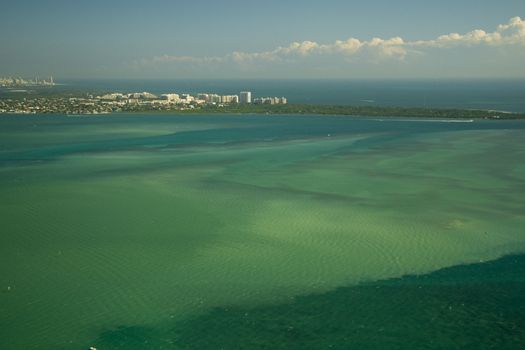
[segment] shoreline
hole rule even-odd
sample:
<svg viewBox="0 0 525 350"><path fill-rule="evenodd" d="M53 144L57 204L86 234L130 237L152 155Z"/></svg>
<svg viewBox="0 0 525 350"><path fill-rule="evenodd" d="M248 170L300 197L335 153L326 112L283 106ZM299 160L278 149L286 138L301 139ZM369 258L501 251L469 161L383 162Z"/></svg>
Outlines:
<svg viewBox="0 0 525 350"><path fill-rule="evenodd" d="M32 116L55 115L64 115L68 117L103 116L131 115L138 114L171 115L195 115L242 115L247 116L251 115L282 116L311 116L344 117L383 118L387 119L396 118L403 118L436 121L443 119L448 121L469 122L476 120L525 120L525 113L517 113L489 110L453 109L429 109L405 107L382 107L327 105L302 105L291 104L287 105L235 105L218 107L214 106L205 106L200 108L183 110L172 109L168 110L146 109L114 111L107 111L95 113L68 113L67 111L33 112L21 113L17 112L1 112L0 116Z"/></svg>

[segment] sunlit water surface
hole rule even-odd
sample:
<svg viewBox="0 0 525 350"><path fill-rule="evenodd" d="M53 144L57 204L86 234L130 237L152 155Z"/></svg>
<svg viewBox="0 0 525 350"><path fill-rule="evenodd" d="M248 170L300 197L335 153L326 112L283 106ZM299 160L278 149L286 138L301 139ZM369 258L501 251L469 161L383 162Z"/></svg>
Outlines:
<svg viewBox="0 0 525 350"><path fill-rule="evenodd" d="M365 340L387 324L395 324L417 298L417 310L426 310L432 319L438 293L445 308L464 289L442 291L440 282L426 284L427 293L417 293L418 280L394 280L402 276L427 274L449 266L485 262L509 254L522 253L525 246L525 122L515 121L457 123L434 121L360 119L351 117L118 115L101 117L27 116L1 116L0 121L0 347L4 349L83 349L94 344L100 349L238 348L315 348L357 346L363 349L382 348L386 343ZM492 310L505 309L511 301L520 313L516 321L507 317L487 344L511 348L524 342L524 299L519 297L491 302ZM495 267L501 270L488 285L478 272L476 298L493 297L497 276L523 289L523 273L507 274L521 264L501 263ZM384 338L420 347L425 331L414 331L412 338L395 328ZM478 321L486 309L476 308L456 322L435 323L458 333L469 319ZM356 333L343 329L315 335L308 329L346 321ZM384 280L410 284L387 293L373 293ZM240 322L254 309L253 327L249 333ZM420 327L421 317L407 318L405 327ZM469 271L454 274L456 285L473 274ZM251 336L242 338L226 329L238 330ZM508 327L517 327L518 333L510 335ZM368 320L378 327L366 330Z"/></svg>

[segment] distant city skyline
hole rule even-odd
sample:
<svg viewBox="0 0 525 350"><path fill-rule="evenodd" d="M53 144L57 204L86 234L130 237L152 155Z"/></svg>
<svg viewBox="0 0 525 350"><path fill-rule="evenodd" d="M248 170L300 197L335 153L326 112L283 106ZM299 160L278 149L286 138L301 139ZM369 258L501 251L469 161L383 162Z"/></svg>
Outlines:
<svg viewBox="0 0 525 350"><path fill-rule="evenodd" d="M219 3L207 0L196 3L157 0L142 2L136 0L104 2L100 0L87 2L22 0L3 3L0 25L0 76L22 77L53 76L59 79L84 78L218 79L267 78L491 78L525 78L525 0L491 1L401 1L371 0L366 3L340 0L314 1L251 1L226 0Z"/></svg>

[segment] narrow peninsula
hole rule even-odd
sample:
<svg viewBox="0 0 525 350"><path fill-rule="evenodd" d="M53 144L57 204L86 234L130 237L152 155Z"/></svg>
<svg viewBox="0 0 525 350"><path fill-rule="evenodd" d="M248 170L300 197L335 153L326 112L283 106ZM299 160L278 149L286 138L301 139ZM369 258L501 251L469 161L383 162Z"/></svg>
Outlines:
<svg viewBox="0 0 525 350"><path fill-rule="evenodd" d="M347 105L305 104L290 103L286 97L261 97L252 99L250 91L244 91L237 95L220 95L213 93L182 94L168 93L157 95L147 92L120 93L116 92L102 92L68 91L55 92L41 89L33 91L12 91L0 93L0 115L11 114L52 114L83 115L125 113L208 114L253 114L276 115L321 115L344 116L382 117L433 118L468 119L525 119L525 113L519 113L491 110L469 109L457 109L391 106Z"/></svg>

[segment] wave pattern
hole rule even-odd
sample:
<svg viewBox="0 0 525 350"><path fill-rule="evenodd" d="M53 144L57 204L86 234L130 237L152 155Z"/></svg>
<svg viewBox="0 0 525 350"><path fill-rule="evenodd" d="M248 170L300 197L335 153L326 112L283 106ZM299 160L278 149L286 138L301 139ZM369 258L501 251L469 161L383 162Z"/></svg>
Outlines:
<svg viewBox="0 0 525 350"><path fill-rule="evenodd" d="M34 131L35 149L17 144L16 131L31 139L26 128L17 129L13 121L9 150L0 161L0 211L3 223L0 238L0 338L12 349L76 349L89 346L89 341L105 330L157 324L161 319L183 320L217 307L273 304L314 292L329 291L337 287L410 274L420 274L461 263L492 259L523 248L524 211L525 167L512 166L525 158L525 152L514 145L524 143L523 125L463 123L414 123L408 120L391 123L340 118L292 117L224 117L226 127L220 127L217 117L158 119L145 117L108 119L109 132L89 118L65 124L54 118L47 127L52 136ZM34 162L14 155L42 156L42 161ZM110 141L121 127L126 136ZM72 131L76 141L67 136Z"/></svg>

